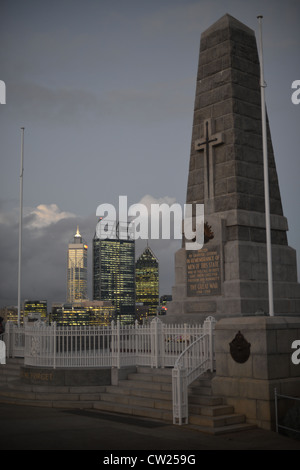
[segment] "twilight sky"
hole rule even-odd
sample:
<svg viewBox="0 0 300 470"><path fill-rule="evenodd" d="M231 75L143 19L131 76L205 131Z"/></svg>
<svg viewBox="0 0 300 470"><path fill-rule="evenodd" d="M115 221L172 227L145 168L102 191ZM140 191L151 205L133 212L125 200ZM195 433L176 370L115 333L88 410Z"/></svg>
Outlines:
<svg viewBox="0 0 300 470"><path fill-rule="evenodd" d="M141 202L176 202L183 206L185 200L200 38L200 34L227 12L258 32L257 15L263 14L263 37L267 108L284 211L289 223L288 244L296 249L300 263L299 159L300 137L300 105L291 103L292 81L300 80L299 59L300 33L300 5L298 0L254 0L250 2L240 0L2 0L0 20L0 79L6 83L6 105L0 105L0 148L1 154L0 215L0 306L17 304L19 181L21 136L21 126L25 127L23 267L22 298L47 299L50 307L52 301L65 301L67 245L79 224L80 231L89 246L89 293L91 297L91 266L92 240L97 220L96 209L99 204L110 203L117 207L119 195L127 195L129 205ZM180 245L179 241L149 241L160 263L160 295L170 293L174 282L174 254ZM145 241L138 241L137 257L145 246Z"/></svg>

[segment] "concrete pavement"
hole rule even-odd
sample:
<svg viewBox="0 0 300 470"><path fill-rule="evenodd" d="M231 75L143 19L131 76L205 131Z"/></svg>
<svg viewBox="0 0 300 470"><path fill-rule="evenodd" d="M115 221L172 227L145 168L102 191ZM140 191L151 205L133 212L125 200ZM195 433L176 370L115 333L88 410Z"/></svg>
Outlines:
<svg viewBox="0 0 300 470"><path fill-rule="evenodd" d="M238 450L300 450L300 441L283 436L276 433L258 429L218 436L214 436L203 434L189 426L176 426L152 420L99 412L95 410L70 410L18 405L0 404L0 450L95 450L102 451L101 455L109 455L109 450L120 451L156 451L163 450L167 451Z"/></svg>

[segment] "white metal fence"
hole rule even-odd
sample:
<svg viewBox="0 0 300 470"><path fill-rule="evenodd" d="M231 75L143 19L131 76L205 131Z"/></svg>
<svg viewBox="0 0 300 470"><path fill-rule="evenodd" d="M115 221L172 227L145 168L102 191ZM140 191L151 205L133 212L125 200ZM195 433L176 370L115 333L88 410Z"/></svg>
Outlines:
<svg viewBox="0 0 300 470"><path fill-rule="evenodd" d="M5 331L2 338L6 345L6 357L24 357L25 335L25 330L23 326L19 326L11 322L7 322L5 326Z"/></svg>
<svg viewBox="0 0 300 470"><path fill-rule="evenodd" d="M29 322L23 327L7 323L5 334L6 352L8 357L24 356L24 364L33 366L57 368L68 367L119 367L133 365L141 365L153 367L173 367L179 355L198 338L204 333L204 326L183 324L175 325L164 324L157 316L151 322L143 325L136 323L132 325L124 325L112 322L108 327L92 326L58 326L54 323L48 326L42 322Z"/></svg>

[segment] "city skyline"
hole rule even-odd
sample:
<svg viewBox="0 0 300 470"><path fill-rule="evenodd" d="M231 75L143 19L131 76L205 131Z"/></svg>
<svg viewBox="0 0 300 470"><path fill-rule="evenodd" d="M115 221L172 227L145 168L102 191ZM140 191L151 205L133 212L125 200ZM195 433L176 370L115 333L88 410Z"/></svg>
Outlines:
<svg viewBox="0 0 300 470"><path fill-rule="evenodd" d="M119 195L126 194L130 204L141 202L185 202L198 51L201 32L227 12L254 30L258 39L257 14L263 14L263 32L267 107L284 211L289 223L289 244L297 250L299 271L299 189L298 126L300 105L292 104L292 82L298 79L299 2L240 2L172 1L162 2L118 2L113 5L102 2L52 2L43 6L34 1L13 3L4 0L1 29L1 78L6 84L6 105L0 105L2 178L0 188L1 208L0 223L1 245L1 306L17 304L17 270L20 127L25 126L23 266L22 298L46 298L49 303L65 299L66 283L65 279L66 247L78 223L87 242L90 246L97 219L95 212L99 203L115 204ZM174 282L174 254L181 241L151 241L151 245L160 260L161 295L171 293ZM138 241L136 257L144 250L145 242Z"/></svg>

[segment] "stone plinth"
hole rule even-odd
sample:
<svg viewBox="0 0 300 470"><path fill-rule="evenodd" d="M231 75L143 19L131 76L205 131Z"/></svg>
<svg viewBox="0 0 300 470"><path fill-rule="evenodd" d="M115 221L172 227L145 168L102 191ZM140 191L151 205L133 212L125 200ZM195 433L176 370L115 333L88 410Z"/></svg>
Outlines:
<svg viewBox="0 0 300 470"><path fill-rule="evenodd" d="M291 358L294 351L291 346L294 340L300 340L300 318L288 317L262 317L229 318L220 320L217 324L215 334L216 375L212 381L213 394L225 397L227 404L234 405L235 411L245 414L248 422L264 429L275 430L275 408L274 391L276 387L277 393L300 398L300 365L294 365ZM243 362L237 362L236 358L231 351L230 344L239 332L250 345L250 356ZM283 420L286 410L282 409L279 418Z"/></svg>

